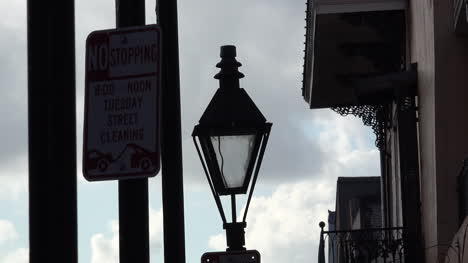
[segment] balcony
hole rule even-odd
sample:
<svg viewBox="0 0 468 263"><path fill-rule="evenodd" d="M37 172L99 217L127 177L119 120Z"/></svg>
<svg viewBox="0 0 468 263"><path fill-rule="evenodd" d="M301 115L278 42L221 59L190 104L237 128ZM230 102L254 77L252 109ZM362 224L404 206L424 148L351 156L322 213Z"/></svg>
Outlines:
<svg viewBox="0 0 468 263"><path fill-rule="evenodd" d="M325 223L321 222L320 225L321 229L318 259L318 263L325 263L325 254L326 256L325 246L328 245L328 263L382 263L405 262L406 254L406 244L404 241L404 230L402 227L390 228L376 228L342 231L323 231Z"/></svg>
<svg viewBox="0 0 468 263"><path fill-rule="evenodd" d="M361 87L360 82L373 78L403 71L406 63L406 23L405 18L406 0L309 0L307 6L307 19L304 67L304 77L302 91L302 95L311 108L321 108L364 105L358 98L359 92L355 89Z"/></svg>

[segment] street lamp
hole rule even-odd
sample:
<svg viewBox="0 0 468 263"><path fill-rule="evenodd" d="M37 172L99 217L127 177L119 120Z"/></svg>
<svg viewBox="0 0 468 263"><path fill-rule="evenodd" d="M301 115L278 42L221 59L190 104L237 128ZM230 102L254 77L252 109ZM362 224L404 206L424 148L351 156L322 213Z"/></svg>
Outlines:
<svg viewBox="0 0 468 263"><path fill-rule="evenodd" d="M239 250L245 250L244 228L246 227L246 216L271 128L271 123L266 122L265 118L244 90L239 85L239 79L245 76L237 70L241 65L236 59L236 46L221 46L221 61L216 65L221 71L214 77L219 80L220 87L215 94L192 133L193 139L204 170L223 222L223 227L226 231L228 251ZM236 213L236 194L246 194L248 191L248 196L242 222L237 222ZM227 222L220 198L227 195L231 196L232 222Z"/></svg>

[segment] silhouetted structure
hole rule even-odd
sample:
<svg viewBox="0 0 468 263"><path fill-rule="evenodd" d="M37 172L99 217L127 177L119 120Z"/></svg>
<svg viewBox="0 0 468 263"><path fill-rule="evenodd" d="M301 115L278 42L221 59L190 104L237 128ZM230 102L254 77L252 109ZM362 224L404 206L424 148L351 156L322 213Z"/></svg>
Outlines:
<svg viewBox="0 0 468 263"><path fill-rule="evenodd" d="M382 226L381 217L381 212L380 177L339 177L337 181L335 220L335 230L353 230L369 228L378 228Z"/></svg>
<svg viewBox="0 0 468 263"><path fill-rule="evenodd" d="M199 124L195 126L192 134L195 146L223 223L223 227L226 231L227 251L245 251L245 237L246 217L261 165L268 140L272 124L268 122L244 89L240 88L239 79L245 76L237 69L242 65L236 59L236 47L231 45L221 46L221 61L216 65L221 71L214 76L219 80L219 87L200 119ZM236 194L248 194L245 208L242 217L242 221L238 221L237 217ZM230 196L231 202L231 221L227 221L220 196Z"/></svg>
<svg viewBox="0 0 468 263"><path fill-rule="evenodd" d="M328 262L331 263L337 263L337 253L335 245L334 247L335 234L330 232L329 236L330 236L328 240ZM336 212L334 211L328 211L328 231L332 232L336 230Z"/></svg>
<svg viewBox="0 0 468 263"><path fill-rule="evenodd" d="M149 251L149 214L148 191L148 178L142 178L140 179L121 180L118 182L119 218L119 259L121 263L138 262L145 263L149 263L150 252ZM116 0L116 28L145 25L145 2L142 0Z"/></svg>
<svg viewBox="0 0 468 263"><path fill-rule="evenodd" d="M376 145L381 152L382 222L384 228L403 227L405 244L404 256L407 262L439 262L443 260L455 233L461 231L459 228L463 205L456 190L467 191L462 182L458 187L457 177L463 160L468 154L468 123L462 120L468 111L467 96L468 74L466 74L468 48L466 36L468 26L465 0L446 1L354 0L345 1L309 0L307 4L307 26L304 71L303 97L311 108L330 108L342 115L350 114L362 118L365 125L371 126L376 136Z"/></svg>
<svg viewBox="0 0 468 263"><path fill-rule="evenodd" d="M76 140L75 54L74 1L41 1L27 0L28 80L28 110L29 162L29 258L30 263L59 262L78 263L77 230Z"/></svg>
<svg viewBox="0 0 468 263"><path fill-rule="evenodd" d="M328 263L363 262L399 262L403 259L404 245L402 228L390 228L386 229L382 228L381 210L380 177L339 177L337 182L336 203L336 212L329 212L329 231L321 231L321 243L325 244L324 240L328 240ZM318 262L324 263L324 245L321 244L320 248L322 257ZM325 224L321 223L321 227Z"/></svg>
<svg viewBox="0 0 468 263"><path fill-rule="evenodd" d="M162 190L164 233L164 262L185 263L185 238L184 215L183 175L182 154L181 123L180 88L179 63L178 18L178 9L177 0L157 0L156 6L157 22L163 33L161 80L162 89L161 110L161 134Z"/></svg>

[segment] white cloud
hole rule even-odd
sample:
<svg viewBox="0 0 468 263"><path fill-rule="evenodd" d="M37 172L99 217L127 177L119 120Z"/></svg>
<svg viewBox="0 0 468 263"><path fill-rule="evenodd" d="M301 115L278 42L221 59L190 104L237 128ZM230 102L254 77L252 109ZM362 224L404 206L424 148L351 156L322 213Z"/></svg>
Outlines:
<svg viewBox="0 0 468 263"><path fill-rule="evenodd" d="M27 186L28 179L27 175L28 171L28 159L26 155L21 155L19 156L14 156L17 158L12 158L9 162L4 164L0 172L0 200L18 200L23 194L27 192Z"/></svg>
<svg viewBox="0 0 468 263"><path fill-rule="evenodd" d="M271 196L253 197L247 218L246 239L246 247L249 249L258 249L262 257L262 261L271 263L288 262L302 263L309 262L316 257L320 229L318 223L327 218L327 209L333 206L334 187L315 180L306 180L298 183L286 184L280 185ZM224 250L226 242L223 233L210 238L209 245L212 248L218 250Z"/></svg>
<svg viewBox="0 0 468 263"><path fill-rule="evenodd" d="M110 236L100 233L95 234L91 238L91 251L92 249L91 263L119 263L119 224L117 220L111 220L109 223ZM150 249L151 255L159 254L162 248L163 227L162 221L163 223L162 209L156 211L150 208L149 212L150 244Z"/></svg>
<svg viewBox="0 0 468 263"><path fill-rule="evenodd" d="M10 263L28 263L29 261L29 249L27 248L19 248L7 254L2 258L0 258L1 262Z"/></svg>
<svg viewBox="0 0 468 263"><path fill-rule="evenodd" d="M338 114L331 111L319 111L315 122L321 131L316 135L316 140L325 156L321 171L314 173L325 180L326 178L335 180L339 176L380 176L380 170L379 151L374 145L375 136L370 127L364 126L361 119L351 116L343 117ZM333 183L336 181L328 181Z"/></svg>
<svg viewBox="0 0 468 263"><path fill-rule="evenodd" d="M113 220L109 222L109 228L111 232L111 237L109 238L104 235L100 233L96 234L91 237L91 246L92 252L91 263L119 263L119 235L118 220Z"/></svg>
<svg viewBox="0 0 468 263"><path fill-rule="evenodd" d="M325 111L323 110L318 110L314 121L317 126L322 131L316 139L318 139L318 143L325 152L342 157L347 155L350 151L364 149L368 150L370 148L374 149L373 142L375 138L370 127L364 125L361 119L353 116L342 117L341 115L330 110Z"/></svg>
<svg viewBox="0 0 468 263"><path fill-rule="evenodd" d="M158 254L161 252L163 239L163 212L161 208L157 211L156 211L150 208L149 215L150 224L149 222L150 234L150 244L151 254L153 255Z"/></svg>
<svg viewBox="0 0 468 263"><path fill-rule="evenodd" d="M18 240L19 236L17 232L13 223L7 220L0 219L0 245L3 245ZM0 256L0 262L11 263L25 263L29 262L29 250L26 248L17 248L16 250L10 251L5 254L1 253Z"/></svg>
<svg viewBox="0 0 468 263"><path fill-rule="evenodd" d="M13 224L9 221L0 219L0 245L5 243L5 242L14 240L18 239L18 234Z"/></svg>
<svg viewBox="0 0 468 263"><path fill-rule="evenodd" d="M2 116L2 131L0 138L2 141L2 149L0 152L0 165L4 166L19 156L26 153L27 149L27 85L26 87L27 79L26 24L26 1L1 1L0 6L0 10L9 10L1 13L2 17L0 21L0 31L4 40L0 44L0 61L2 61L0 68L0 78L2 82L0 89L2 96L2 102L0 105L0 113Z"/></svg>
<svg viewBox="0 0 468 263"><path fill-rule="evenodd" d="M2 15L2 20L0 21L0 25L8 29L15 30L21 30L21 33L25 32L26 16L26 1L22 0L15 0L13 1L4 1L0 2L0 10L3 10ZM26 37L24 34L23 38L26 39Z"/></svg>

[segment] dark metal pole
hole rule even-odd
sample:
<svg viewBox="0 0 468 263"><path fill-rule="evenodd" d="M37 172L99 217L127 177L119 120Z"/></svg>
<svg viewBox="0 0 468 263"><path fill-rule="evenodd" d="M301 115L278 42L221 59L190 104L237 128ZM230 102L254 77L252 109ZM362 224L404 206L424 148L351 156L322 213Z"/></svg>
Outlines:
<svg viewBox="0 0 468 263"><path fill-rule="evenodd" d="M237 213L236 208L236 203L235 194L231 194L231 201L232 217L232 222L235 223L236 223L237 220L236 211Z"/></svg>
<svg viewBox="0 0 468 263"><path fill-rule="evenodd" d="M120 247L119 249L120 263L149 263L149 216L148 193L148 179L144 178L142 179L132 179L119 181L119 243ZM117 28L133 26L138 26L145 25L145 0L116 0L116 22Z"/></svg>
<svg viewBox="0 0 468 263"><path fill-rule="evenodd" d="M177 0L157 0L157 13L158 23L162 30L163 47L162 54L162 117L162 187L163 211L164 233L164 257L166 263L185 263L184 209L183 190L182 152L181 135L181 120L180 97L179 70L178 35L177 6Z"/></svg>
<svg viewBox="0 0 468 263"><path fill-rule="evenodd" d="M318 257L318 263L325 263L325 248L324 231L325 224L324 222L320 222L319 225L321 229L320 236L319 246Z"/></svg>
<svg viewBox="0 0 468 263"><path fill-rule="evenodd" d="M75 73L74 0L41 1L27 0L28 52L28 114L29 152L29 235L30 263L58 262L76 263L78 258L77 253L77 216L76 151Z"/></svg>
<svg viewBox="0 0 468 263"><path fill-rule="evenodd" d="M419 159L416 109L415 98L411 97L404 101L399 102L398 109L398 129L400 168L401 181L403 220L404 232L404 241L408 251L405 251L406 262L424 262L424 250L422 244L421 217L420 185L419 172Z"/></svg>

